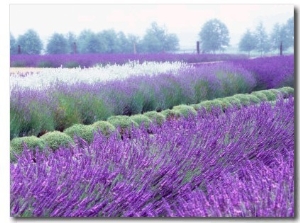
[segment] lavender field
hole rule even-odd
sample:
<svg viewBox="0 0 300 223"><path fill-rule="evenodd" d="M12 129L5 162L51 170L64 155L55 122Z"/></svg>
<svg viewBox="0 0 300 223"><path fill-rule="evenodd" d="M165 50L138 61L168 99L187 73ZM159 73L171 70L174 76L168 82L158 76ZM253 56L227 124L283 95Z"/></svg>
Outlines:
<svg viewBox="0 0 300 223"><path fill-rule="evenodd" d="M11 166L11 217L294 217L294 55L251 59L239 56L217 55L204 55L198 58L186 55L149 55L127 57L120 55L110 55L105 58L83 57L72 55L65 57L66 63L71 61L82 67L65 68L59 55L46 57L52 68L10 70L10 112ZM37 66L42 56L22 58L23 65ZM15 65L19 63L22 57L16 55L11 62ZM197 63L204 61L219 61L212 63Z"/></svg>

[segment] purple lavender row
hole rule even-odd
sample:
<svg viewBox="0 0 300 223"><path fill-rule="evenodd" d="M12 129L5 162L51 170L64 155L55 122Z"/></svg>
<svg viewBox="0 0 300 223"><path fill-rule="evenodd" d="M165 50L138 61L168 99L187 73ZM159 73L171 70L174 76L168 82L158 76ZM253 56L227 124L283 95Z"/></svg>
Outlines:
<svg viewBox="0 0 300 223"><path fill-rule="evenodd" d="M120 139L114 135L108 138L98 134L90 145L79 138L75 147L59 149L52 153L24 150L17 163L10 166L11 176L11 216L18 217L174 217L294 217L294 97L277 101L275 105L268 103L245 107L239 110L231 109L221 115L217 112L208 113L203 110L197 117L166 122L160 127L152 127L153 135L140 128L134 128L129 138Z"/></svg>
<svg viewBox="0 0 300 223"><path fill-rule="evenodd" d="M246 58L242 55L237 55L219 54L215 55L209 54L204 54L200 55L194 54L170 54L164 53L162 54L73 54L69 55L65 54L59 55L10 55L10 61L11 67L74 67L89 67L94 66L98 64L106 65L107 64L124 64L130 61L138 61L141 63L151 61L157 62L176 61L181 61L189 63L221 61Z"/></svg>

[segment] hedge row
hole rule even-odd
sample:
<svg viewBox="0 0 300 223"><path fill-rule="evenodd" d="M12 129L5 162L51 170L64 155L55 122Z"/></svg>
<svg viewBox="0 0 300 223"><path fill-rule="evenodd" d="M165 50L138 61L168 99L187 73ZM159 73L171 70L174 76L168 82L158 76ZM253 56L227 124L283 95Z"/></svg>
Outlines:
<svg viewBox="0 0 300 223"><path fill-rule="evenodd" d="M24 147L31 149L35 149L37 148L42 150L48 147L54 150L58 149L60 147L67 147L72 145L77 136L89 143L93 141L94 134L98 133L108 137L115 133L119 137L129 130L133 127L142 127L149 128L152 124L157 125L161 125L167 120L182 118L190 116L196 116L198 112L204 109L210 111L214 108L218 108L224 111L228 108L232 107L236 107L240 108L247 105L256 104L265 101L273 101L281 97L286 98L294 94L294 89L290 87L282 87L284 88L257 91L250 94L237 94L232 96L211 100L203 101L197 104L183 105L175 106L171 109L164 110L160 112L152 111L141 114L130 116L121 115L108 117L107 121L98 121L90 125L76 124L66 129L62 132L57 131L49 132L41 136L40 138L35 136L30 136L15 138L11 141L10 145L11 161L16 161L16 155L21 154Z"/></svg>

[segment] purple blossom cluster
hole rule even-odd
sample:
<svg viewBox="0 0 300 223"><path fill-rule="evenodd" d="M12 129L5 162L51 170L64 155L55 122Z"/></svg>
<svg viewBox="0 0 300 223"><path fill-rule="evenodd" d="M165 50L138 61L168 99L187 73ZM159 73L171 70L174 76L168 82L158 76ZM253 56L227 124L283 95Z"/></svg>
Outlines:
<svg viewBox="0 0 300 223"><path fill-rule="evenodd" d="M147 75L142 75L132 76L123 80L115 80L104 82L85 83L81 82L70 84L61 82L57 82L48 88L44 89L15 88L11 89L10 105L11 117L11 138L18 136L37 135L42 132L49 131L56 129L61 131L70 126L77 123L90 124L99 120L105 120L112 115L129 115L142 113L155 110L160 111L181 104L187 104L198 103L204 100L231 95L239 93L248 93L255 87L256 83L251 73L242 68L233 65L229 63L220 63L216 64L208 64L196 67L183 68L176 72L170 72L151 76Z"/></svg>
<svg viewBox="0 0 300 223"><path fill-rule="evenodd" d="M294 55L289 55L285 56L279 56L259 58L243 60L234 60L234 64L240 65L248 71L252 72L257 82L256 90L266 89L277 88L284 86L289 86L294 87L294 77L295 73L294 68Z"/></svg>
<svg viewBox="0 0 300 223"><path fill-rule="evenodd" d="M119 138L115 135L107 138L99 134L95 136L93 142L89 144L78 138L75 146L59 149L51 153L28 150L24 150L17 163L10 166L11 176L11 217L18 217L294 217L294 97L279 100L274 104L265 102L239 109L231 108L224 113L217 110L211 112L199 111L197 117L166 121L160 126L151 126L151 135L144 128L133 128L130 133L130 137Z"/></svg>
<svg viewBox="0 0 300 223"><path fill-rule="evenodd" d="M216 61L225 61L235 59L242 59L247 58L243 55L215 54L176 54L162 53L160 54L73 54L51 55L10 55L10 66L13 67L75 67L81 66L82 67L89 67L94 66L98 64L104 65L109 64L124 64L130 61L139 61L140 63L152 61L157 62L165 62L167 61L172 62L177 61L181 61L189 63L207 62Z"/></svg>

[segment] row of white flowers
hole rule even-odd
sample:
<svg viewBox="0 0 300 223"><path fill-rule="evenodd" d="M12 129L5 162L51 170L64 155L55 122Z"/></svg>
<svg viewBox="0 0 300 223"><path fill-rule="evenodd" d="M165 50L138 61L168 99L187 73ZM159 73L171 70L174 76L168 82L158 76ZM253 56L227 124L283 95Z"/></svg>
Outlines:
<svg viewBox="0 0 300 223"><path fill-rule="evenodd" d="M118 79L122 80L130 76L135 75L154 75L162 73L170 72L175 73L181 68L189 66L185 63L179 62L146 62L142 63L134 62L130 62L123 65L117 65L97 66L89 68L74 68L70 69L66 68L46 68L36 69L25 68L16 72L16 70L11 69L10 78L10 89L19 88L44 89L58 82L63 82L71 84L82 82L89 83L93 83L101 81L105 81Z"/></svg>

